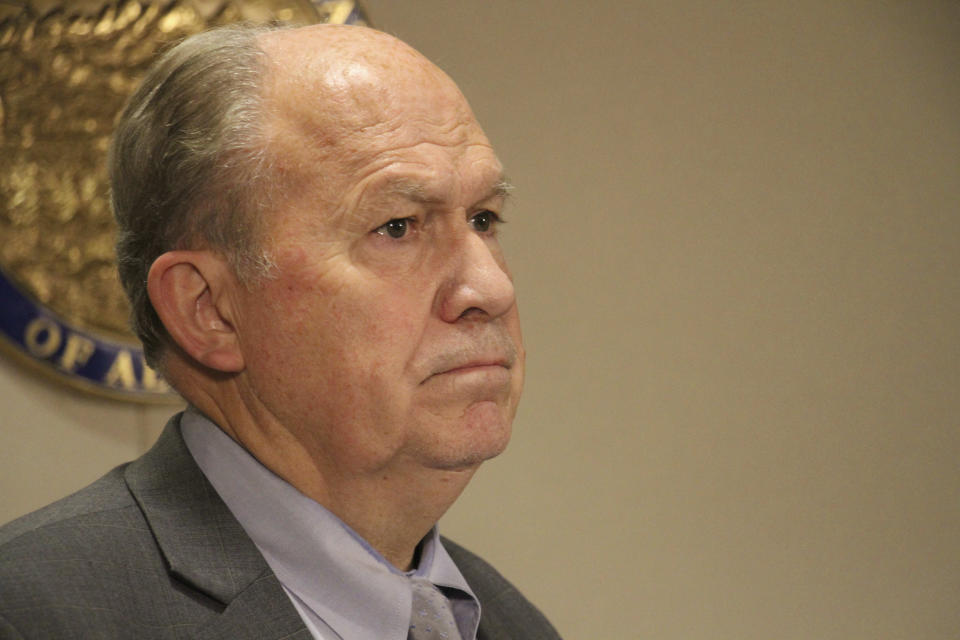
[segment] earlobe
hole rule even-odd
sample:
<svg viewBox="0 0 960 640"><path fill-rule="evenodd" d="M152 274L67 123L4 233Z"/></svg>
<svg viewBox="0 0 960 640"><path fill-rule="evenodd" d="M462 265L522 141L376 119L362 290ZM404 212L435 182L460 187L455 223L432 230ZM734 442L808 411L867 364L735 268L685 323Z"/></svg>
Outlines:
<svg viewBox="0 0 960 640"><path fill-rule="evenodd" d="M204 366L218 371L231 373L243 370L244 363L232 317L229 290L234 283L229 267L220 257L205 251L171 251L163 254L155 260L149 272L147 286L149 297L160 319L173 339L185 353Z"/></svg>

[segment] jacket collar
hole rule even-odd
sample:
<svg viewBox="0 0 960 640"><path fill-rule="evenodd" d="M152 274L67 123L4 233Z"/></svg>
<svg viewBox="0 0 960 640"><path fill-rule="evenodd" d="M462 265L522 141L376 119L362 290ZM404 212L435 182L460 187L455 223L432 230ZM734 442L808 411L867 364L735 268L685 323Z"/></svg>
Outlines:
<svg viewBox="0 0 960 640"><path fill-rule="evenodd" d="M145 516L172 576L223 605L223 612L199 637L210 638L310 638L310 634L278 581L258 550L212 487L192 458L181 436L178 414L169 421L155 445L146 454L125 468L125 481Z"/></svg>

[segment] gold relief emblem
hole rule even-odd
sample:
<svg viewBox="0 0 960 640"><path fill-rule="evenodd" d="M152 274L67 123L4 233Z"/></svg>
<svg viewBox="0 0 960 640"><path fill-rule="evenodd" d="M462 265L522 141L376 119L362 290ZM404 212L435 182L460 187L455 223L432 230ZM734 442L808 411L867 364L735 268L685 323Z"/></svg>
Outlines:
<svg viewBox="0 0 960 640"><path fill-rule="evenodd" d="M109 206L105 157L115 119L157 52L166 45L208 28L237 21L310 23L319 22L366 24L366 15L354 1L234 0L115 1L77 0L0 1L0 335L5 351L79 387L135 401L165 400L173 394L144 364L140 346L128 328L128 306L115 272L114 225Z"/></svg>

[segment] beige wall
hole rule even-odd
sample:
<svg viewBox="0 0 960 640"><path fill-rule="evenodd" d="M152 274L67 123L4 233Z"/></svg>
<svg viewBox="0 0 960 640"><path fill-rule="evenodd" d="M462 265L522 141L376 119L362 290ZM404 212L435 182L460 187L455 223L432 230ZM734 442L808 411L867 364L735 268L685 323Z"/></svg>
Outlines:
<svg viewBox="0 0 960 640"><path fill-rule="evenodd" d="M376 25L407 39L447 69L461 83L519 188L505 234L518 282L530 357L527 389L509 452L485 468L443 522L445 532L486 555L537 602L569 638L955 638L960 630L960 134L960 6L955 2L592 2L367 0ZM0 362L0 518L6 519L64 493L141 450L158 429L165 410L136 408L65 393L8 362Z"/></svg>

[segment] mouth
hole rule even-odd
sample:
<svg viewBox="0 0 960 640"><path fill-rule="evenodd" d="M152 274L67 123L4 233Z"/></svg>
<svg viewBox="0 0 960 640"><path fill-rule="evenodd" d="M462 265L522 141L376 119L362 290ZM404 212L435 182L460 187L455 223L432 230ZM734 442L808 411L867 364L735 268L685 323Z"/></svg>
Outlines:
<svg viewBox="0 0 960 640"><path fill-rule="evenodd" d="M508 334L493 327L487 327L488 330L476 335L464 335L456 342L437 346L437 352L423 361L420 373L421 384L443 380L460 388L481 384L485 386L506 384L512 379L514 367L521 362L521 353Z"/></svg>
<svg viewBox="0 0 960 640"><path fill-rule="evenodd" d="M486 362L484 363L473 363L453 368L440 372L434 375L448 375L465 374L475 372L479 372L498 369L510 369L506 364L497 362Z"/></svg>
<svg viewBox="0 0 960 640"><path fill-rule="evenodd" d="M451 372L484 367L497 367L510 368L511 363L507 358L501 357L494 357L492 358L482 358L469 361L463 364L451 367L443 372Z"/></svg>
<svg viewBox="0 0 960 640"><path fill-rule="evenodd" d="M506 360L476 360L478 361L468 362L436 371L429 376L431 378L438 376L454 375L478 372L500 369L509 369L510 367Z"/></svg>
<svg viewBox="0 0 960 640"><path fill-rule="evenodd" d="M473 374L482 375L486 374L501 375L509 372L513 364L511 358L499 357L473 359L462 363L453 363L440 367L424 379L423 383L441 377L448 377L469 376Z"/></svg>

